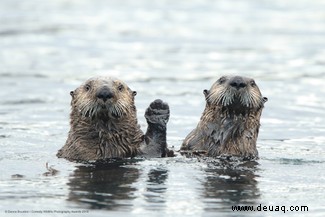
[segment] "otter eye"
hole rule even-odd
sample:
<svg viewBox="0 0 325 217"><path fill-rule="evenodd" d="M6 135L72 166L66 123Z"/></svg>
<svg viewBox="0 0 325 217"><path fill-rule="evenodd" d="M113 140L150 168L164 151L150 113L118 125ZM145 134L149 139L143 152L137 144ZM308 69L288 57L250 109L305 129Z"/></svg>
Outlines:
<svg viewBox="0 0 325 217"><path fill-rule="evenodd" d="M118 86L118 90L121 91L125 88L124 87L122 84Z"/></svg>
<svg viewBox="0 0 325 217"><path fill-rule="evenodd" d="M219 78L218 82L219 84L223 84L226 80L226 77L222 76L224 77Z"/></svg>
<svg viewBox="0 0 325 217"><path fill-rule="evenodd" d="M88 91L92 88L91 87L88 83L86 86L85 84L85 90Z"/></svg>

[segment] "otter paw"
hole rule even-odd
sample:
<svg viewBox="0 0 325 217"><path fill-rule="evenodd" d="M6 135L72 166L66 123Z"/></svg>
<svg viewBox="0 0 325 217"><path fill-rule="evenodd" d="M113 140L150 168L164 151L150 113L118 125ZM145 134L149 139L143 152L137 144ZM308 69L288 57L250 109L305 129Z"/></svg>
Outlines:
<svg viewBox="0 0 325 217"><path fill-rule="evenodd" d="M169 119L170 112L168 104L159 99L157 99L151 103L147 109L145 113L145 117L149 125L150 124L158 124L163 126L167 126L166 125Z"/></svg>

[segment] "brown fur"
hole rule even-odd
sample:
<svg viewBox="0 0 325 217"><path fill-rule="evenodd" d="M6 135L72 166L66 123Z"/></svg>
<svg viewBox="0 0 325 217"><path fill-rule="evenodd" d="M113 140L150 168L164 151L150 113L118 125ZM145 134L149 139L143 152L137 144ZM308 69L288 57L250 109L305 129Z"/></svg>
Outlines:
<svg viewBox="0 0 325 217"><path fill-rule="evenodd" d="M230 77L224 76L214 83L209 91L205 90L206 105L205 109L197 126L185 139L180 150L185 152L190 151L196 153L204 154L211 157L216 157L221 155L232 156L237 156L247 158L258 158L258 153L256 146L256 142L258 135L260 124L260 118L264 104L268 99L262 96L258 87L255 83L253 79L238 76Z"/></svg>
<svg viewBox="0 0 325 217"><path fill-rule="evenodd" d="M131 90L125 83L118 79L107 77L96 77L88 80L74 91L71 91L72 101L71 99L70 129L66 143L63 148L59 150L57 156L65 158L74 161L91 161L104 160L110 158L123 158L132 157L137 155L146 154L145 148L149 145L145 142L150 140L150 149L160 150L160 144L156 149L154 141L150 138L146 138L137 122L136 108L134 102L134 97L137 93ZM168 118L169 116L169 108L167 104L168 110Z"/></svg>

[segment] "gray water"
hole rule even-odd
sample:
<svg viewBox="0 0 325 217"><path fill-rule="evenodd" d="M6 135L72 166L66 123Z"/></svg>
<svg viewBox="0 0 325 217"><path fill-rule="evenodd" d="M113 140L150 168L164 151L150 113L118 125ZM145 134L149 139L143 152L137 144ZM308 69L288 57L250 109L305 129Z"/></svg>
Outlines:
<svg viewBox="0 0 325 217"><path fill-rule="evenodd" d="M154 0L125 1L115 0L0 0L0 216L77 216L71 212L81 212L80 216L295 216L325 216L325 87L325 2L321 0L194 0L190 1ZM205 105L202 90L210 87L212 83L222 75L237 74L255 78L264 96L269 98L262 116L258 147L260 158L257 162L227 166L216 162L204 162L197 159L187 159L181 156L166 159L131 160L113 163L104 167L93 167L68 162L55 156L57 150L63 146L69 129L70 92L86 79L96 75L109 75L119 77L138 93L136 100L139 121L143 130L147 128L143 114L149 103L159 97L170 104L171 116L168 126L168 144L178 150L185 136L196 126ZM274 206L284 207L285 211L232 212L232 205ZM308 206L308 211L288 211L291 206ZM46 164L59 172L46 169Z"/></svg>

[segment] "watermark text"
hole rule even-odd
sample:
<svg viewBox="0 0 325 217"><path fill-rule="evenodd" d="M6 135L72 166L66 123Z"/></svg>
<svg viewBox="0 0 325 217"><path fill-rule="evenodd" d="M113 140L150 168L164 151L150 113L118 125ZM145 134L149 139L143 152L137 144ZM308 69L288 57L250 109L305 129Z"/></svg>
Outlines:
<svg viewBox="0 0 325 217"><path fill-rule="evenodd" d="M284 212L282 213L291 212L308 212L309 210L308 206L302 206L304 205L298 206L284 206L268 205L264 205L260 204L256 206L232 206L232 211L248 211L271 212Z"/></svg>

